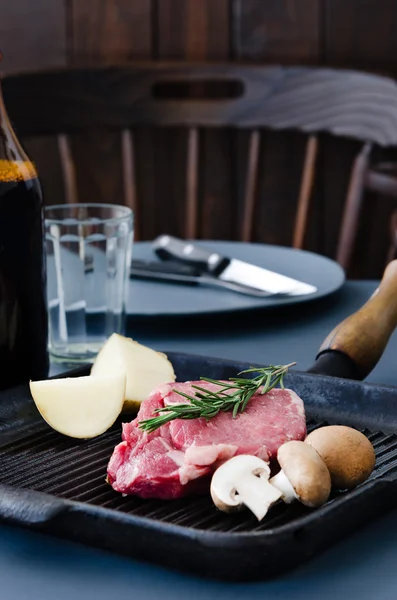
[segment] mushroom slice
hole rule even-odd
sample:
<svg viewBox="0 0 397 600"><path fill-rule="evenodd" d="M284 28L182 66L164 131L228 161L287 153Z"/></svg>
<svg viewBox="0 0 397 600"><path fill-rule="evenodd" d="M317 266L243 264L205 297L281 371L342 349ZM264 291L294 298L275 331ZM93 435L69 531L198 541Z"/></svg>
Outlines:
<svg viewBox="0 0 397 600"><path fill-rule="evenodd" d="M223 463L215 472L212 478L210 491L213 501L218 508L225 512L232 512L247 507L254 513L258 520L262 520L267 513L270 506L279 500L281 496L281 492L269 483L270 469L267 463L255 456L249 455L238 455Z"/></svg>
<svg viewBox="0 0 397 600"><path fill-rule="evenodd" d="M310 433L306 438L305 443L309 444L315 449L325 462L331 475L332 485L340 490L351 489L364 482L372 472L375 466L376 458L374 449L371 443L365 435L355 429L345 426L338 426L334 425L319 428Z"/></svg>
<svg viewBox="0 0 397 600"><path fill-rule="evenodd" d="M317 507L323 504L327 501L331 491L331 478L327 466L317 452L307 444L301 441L291 441L282 445L278 450L277 457L281 470L280 472L270 479L270 484L280 490L284 503L290 503L297 499L304 505L312 508Z"/></svg>

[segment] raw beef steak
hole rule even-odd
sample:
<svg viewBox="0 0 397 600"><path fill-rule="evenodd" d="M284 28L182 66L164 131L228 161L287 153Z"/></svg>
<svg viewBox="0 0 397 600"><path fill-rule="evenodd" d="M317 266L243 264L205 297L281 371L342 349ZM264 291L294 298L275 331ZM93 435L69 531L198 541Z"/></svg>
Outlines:
<svg viewBox="0 0 397 600"><path fill-rule="evenodd" d="M142 404L136 419L123 425L122 442L116 446L108 466L108 480L115 490L127 494L132 494L147 498L174 499L188 494L207 490L209 477L219 464L237 454L253 454L267 461L274 458L280 445L289 440L302 440L306 434L306 425L303 401L291 390L274 389L263 395L258 393L253 396L244 412L233 418L231 412L224 412L208 421L202 418L191 420L173 420L150 434L144 432L138 427L139 421L152 417L154 410L171 404L189 402L176 392L181 391L194 396L193 384L210 389L220 389L216 385L201 381L195 382L164 384L155 389Z"/></svg>

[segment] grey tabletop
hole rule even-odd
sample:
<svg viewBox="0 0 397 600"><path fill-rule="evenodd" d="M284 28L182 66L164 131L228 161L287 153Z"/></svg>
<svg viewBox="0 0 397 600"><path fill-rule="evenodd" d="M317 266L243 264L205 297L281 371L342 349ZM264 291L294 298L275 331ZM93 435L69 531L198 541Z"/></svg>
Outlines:
<svg viewBox="0 0 397 600"><path fill-rule="evenodd" d="M230 600L240 598L292 599L299 600L347 598L394 600L397 596L397 510L382 517L302 567L275 581L247 584L232 584L209 581L166 570L152 565L122 558L73 544L17 529L1 527L0 544L1 599L94 599L99 600L111 597L161 598L165 600L217 598ZM376 289L376 282L348 282L342 289L328 298L285 310L259 311L248 314L182 319L128 319L128 333L134 338L157 349L178 351L266 363L283 363L297 360L299 369L304 370L310 366L320 344L331 328L362 305ZM397 385L397 335L394 334L381 361L368 379L372 381Z"/></svg>

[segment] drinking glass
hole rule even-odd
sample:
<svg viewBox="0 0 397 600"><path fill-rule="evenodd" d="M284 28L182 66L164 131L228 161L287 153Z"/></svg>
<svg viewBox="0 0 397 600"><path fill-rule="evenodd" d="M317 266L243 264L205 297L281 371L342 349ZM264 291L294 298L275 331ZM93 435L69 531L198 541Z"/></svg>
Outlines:
<svg viewBox="0 0 397 600"><path fill-rule="evenodd" d="M92 362L102 345L112 333L125 334L125 315L133 239L133 213L128 207L106 204L72 204L51 206L45 208L45 224L47 267L47 294L49 321L49 351L55 361L70 362Z"/></svg>

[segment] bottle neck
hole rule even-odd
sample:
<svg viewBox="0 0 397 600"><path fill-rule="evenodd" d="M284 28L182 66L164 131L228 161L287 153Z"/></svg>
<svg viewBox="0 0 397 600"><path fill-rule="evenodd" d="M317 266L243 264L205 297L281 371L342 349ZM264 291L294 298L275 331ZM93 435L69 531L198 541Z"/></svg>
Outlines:
<svg viewBox="0 0 397 600"><path fill-rule="evenodd" d="M0 133L4 137L11 138L15 136L13 129L10 123L7 111L5 104L3 95L2 82L2 77L0 72Z"/></svg>
<svg viewBox="0 0 397 600"><path fill-rule="evenodd" d="M4 103L2 85L3 74L1 70L0 71L0 126L3 119L3 115L6 115L6 111ZM0 49L0 64L2 59L2 53Z"/></svg>
<svg viewBox="0 0 397 600"><path fill-rule="evenodd" d="M15 169L17 164L18 178L29 179L37 176L35 168L27 156L20 144L9 120L3 96L0 75L0 163L4 172L4 168L10 174L10 163L14 163L13 169Z"/></svg>
<svg viewBox="0 0 397 600"><path fill-rule="evenodd" d="M3 126L7 124L8 120L7 112L5 107L3 95L2 84L2 78L0 73L0 126Z"/></svg>

